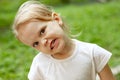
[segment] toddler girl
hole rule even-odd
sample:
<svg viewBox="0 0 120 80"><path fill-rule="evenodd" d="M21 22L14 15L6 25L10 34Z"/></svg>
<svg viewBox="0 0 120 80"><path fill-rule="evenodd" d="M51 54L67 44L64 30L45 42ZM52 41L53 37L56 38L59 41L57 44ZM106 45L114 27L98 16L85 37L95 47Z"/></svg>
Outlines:
<svg viewBox="0 0 120 80"><path fill-rule="evenodd" d="M96 80L96 75L98 74L101 80L115 80L111 71L107 63L108 63L109 60L111 56L111 53L106 50L95 44L79 41L75 39L71 39L67 34L68 30L62 19L59 14L55 12L48 7L42 4L37 1L28 1L24 3L23 3L19 9L14 21L13 28L15 34L18 39L23 43L41 52L37 54L33 60L28 76L29 80Z"/></svg>

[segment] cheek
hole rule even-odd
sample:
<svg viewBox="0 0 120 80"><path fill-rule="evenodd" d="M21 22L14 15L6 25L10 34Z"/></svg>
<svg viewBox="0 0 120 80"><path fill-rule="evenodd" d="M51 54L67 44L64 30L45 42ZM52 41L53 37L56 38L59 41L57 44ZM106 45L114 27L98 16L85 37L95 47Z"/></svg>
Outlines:
<svg viewBox="0 0 120 80"><path fill-rule="evenodd" d="M53 36L53 35L56 36L63 36L64 34L63 30L59 28L53 29L55 28L52 28L48 31L47 32L48 35Z"/></svg>
<svg viewBox="0 0 120 80"><path fill-rule="evenodd" d="M36 50L41 52L46 53L48 51L45 47L41 46L42 47L39 46L35 48Z"/></svg>
<svg viewBox="0 0 120 80"><path fill-rule="evenodd" d="M51 26L51 24L48 26L48 30L50 30L50 32L58 32L56 33L60 32L63 32L63 30L61 26L60 26L56 23L52 24Z"/></svg>
<svg viewBox="0 0 120 80"><path fill-rule="evenodd" d="M40 46L36 47L33 47L35 50L40 51L42 50L38 47Z"/></svg>

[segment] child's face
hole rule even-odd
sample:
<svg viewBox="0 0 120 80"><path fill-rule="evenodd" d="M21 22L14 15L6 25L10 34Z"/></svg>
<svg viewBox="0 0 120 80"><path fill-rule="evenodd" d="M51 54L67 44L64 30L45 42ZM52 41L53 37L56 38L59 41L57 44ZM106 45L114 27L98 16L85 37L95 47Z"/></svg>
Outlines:
<svg viewBox="0 0 120 80"><path fill-rule="evenodd" d="M68 38L59 24L58 21L54 20L55 21L43 21L33 20L28 23L23 24L19 29L18 31L19 35L18 36L21 41L25 44L30 46L33 47L39 51L43 52L44 53L50 54L61 53L65 48L67 44L70 44L68 43L67 43L69 39Z"/></svg>

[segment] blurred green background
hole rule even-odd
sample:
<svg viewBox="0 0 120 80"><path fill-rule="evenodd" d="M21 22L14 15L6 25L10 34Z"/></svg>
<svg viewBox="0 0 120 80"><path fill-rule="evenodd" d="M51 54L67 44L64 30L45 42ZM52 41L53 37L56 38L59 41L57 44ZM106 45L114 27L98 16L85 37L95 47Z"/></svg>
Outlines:
<svg viewBox="0 0 120 80"><path fill-rule="evenodd" d="M55 9L56 12L60 13L63 18L67 24L68 25L70 26L71 32L72 34L76 34L80 32L81 30L81 34L77 39L88 42L95 43L106 49L110 51L113 55L109 63L110 66L113 67L118 66L120 62L120 15L120 1L118 0L38 0L40 1L51 6ZM13 35L11 27L16 13L20 5L27 0L0 0L0 80L27 80L27 75L33 58L38 52L19 42ZM117 80L120 80L120 74L116 75Z"/></svg>

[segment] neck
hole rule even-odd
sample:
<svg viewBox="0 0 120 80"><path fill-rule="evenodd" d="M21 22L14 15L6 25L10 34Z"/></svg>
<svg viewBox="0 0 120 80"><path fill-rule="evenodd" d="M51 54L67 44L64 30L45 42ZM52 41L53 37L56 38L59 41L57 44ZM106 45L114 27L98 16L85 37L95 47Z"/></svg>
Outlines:
<svg viewBox="0 0 120 80"><path fill-rule="evenodd" d="M72 40L69 40L68 45L67 43L64 49L61 53L57 53L51 56L54 58L59 59L63 59L67 58L71 56L74 50L75 45Z"/></svg>

